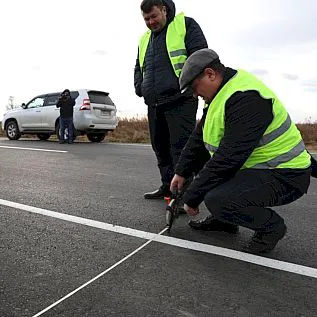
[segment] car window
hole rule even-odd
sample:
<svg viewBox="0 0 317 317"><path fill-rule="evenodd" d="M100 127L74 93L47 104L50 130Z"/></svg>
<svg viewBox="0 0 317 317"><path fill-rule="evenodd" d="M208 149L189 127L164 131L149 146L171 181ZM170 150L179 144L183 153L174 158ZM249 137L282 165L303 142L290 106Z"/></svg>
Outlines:
<svg viewBox="0 0 317 317"><path fill-rule="evenodd" d="M108 93L95 91L90 91L88 92L89 98L91 103L102 104L110 105L114 105L114 104L110 97Z"/></svg>
<svg viewBox="0 0 317 317"><path fill-rule="evenodd" d="M34 108L42 107L44 103L44 97L38 97L32 100L27 104L27 108L29 109Z"/></svg>
<svg viewBox="0 0 317 317"><path fill-rule="evenodd" d="M71 91L70 94L71 94L71 98L75 100L76 100L79 95L78 91Z"/></svg>
<svg viewBox="0 0 317 317"><path fill-rule="evenodd" d="M55 106L57 104L59 96L58 94L54 94L56 95L51 95L46 97L45 102L45 106Z"/></svg>

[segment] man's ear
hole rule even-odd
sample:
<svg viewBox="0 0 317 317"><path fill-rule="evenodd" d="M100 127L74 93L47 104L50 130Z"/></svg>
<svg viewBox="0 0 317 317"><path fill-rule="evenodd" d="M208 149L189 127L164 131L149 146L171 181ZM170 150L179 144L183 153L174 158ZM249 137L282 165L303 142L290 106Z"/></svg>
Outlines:
<svg viewBox="0 0 317 317"><path fill-rule="evenodd" d="M166 6L162 6L162 11L166 16L167 14L167 10Z"/></svg>
<svg viewBox="0 0 317 317"><path fill-rule="evenodd" d="M216 77L216 72L211 68L206 68L204 72L207 77L211 79L210 80L214 81Z"/></svg>

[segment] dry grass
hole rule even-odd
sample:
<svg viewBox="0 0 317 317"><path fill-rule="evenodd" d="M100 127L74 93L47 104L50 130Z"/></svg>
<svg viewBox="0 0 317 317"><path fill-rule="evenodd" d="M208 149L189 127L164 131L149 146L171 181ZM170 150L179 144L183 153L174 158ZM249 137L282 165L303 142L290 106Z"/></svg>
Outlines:
<svg viewBox="0 0 317 317"><path fill-rule="evenodd" d="M106 139L110 142L133 143L149 143L150 141L149 130L148 125L148 121L146 117L135 118L120 118L119 120L118 127L114 131L109 133Z"/></svg>
<svg viewBox="0 0 317 317"><path fill-rule="evenodd" d="M146 117L135 117L133 118L120 118L118 126L115 131L109 133L106 139L109 142L132 143L150 143L149 131L148 126L148 122ZM302 123L296 124L302 135L306 145L308 149L317 149L317 123ZM82 141L89 140L84 136L80 137ZM1 129L0 128L0 136L6 136Z"/></svg>
<svg viewBox="0 0 317 317"><path fill-rule="evenodd" d="M317 147L317 123L299 123L301 124L297 124L297 126L300 131L305 143L307 148L310 149L316 149Z"/></svg>

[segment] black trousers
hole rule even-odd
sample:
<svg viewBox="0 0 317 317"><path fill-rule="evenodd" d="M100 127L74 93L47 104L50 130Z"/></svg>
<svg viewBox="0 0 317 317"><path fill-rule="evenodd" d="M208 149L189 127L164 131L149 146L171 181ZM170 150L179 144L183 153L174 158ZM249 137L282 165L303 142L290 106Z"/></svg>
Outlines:
<svg viewBox="0 0 317 317"><path fill-rule="evenodd" d="M241 226L260 232L266 232L278 230L284 226L284 220L272 209L267 207L289 204L301 197L303 193L291 185L279 179L274 173L274 171L266 170L249 170L239 171L236 176L227 182L211 190L205 197L205 203L208 209L214 217L222 221ZM307 186L308 188L310 175L307 172Z"/></svg>
<svg viewBox="0 0 317 317"><path fill-rule="evenodd" d="M163 187L169 187L170 182L174 174L174 168L178 161L182 150L195 127L196 123L196 116L198 105L198 101L193 98L185 98L180 100L176 103L154 107L148 107L148 118L151 142L152 147L155 153Z"/></svg>

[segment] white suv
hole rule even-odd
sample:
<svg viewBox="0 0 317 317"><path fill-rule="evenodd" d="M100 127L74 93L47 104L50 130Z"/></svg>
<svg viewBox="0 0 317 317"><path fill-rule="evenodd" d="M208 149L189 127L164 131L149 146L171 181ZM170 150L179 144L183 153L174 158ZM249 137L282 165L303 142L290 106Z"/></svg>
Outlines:
<svg viewBox="0 0 317 317"><path fill-rule="evenodd" d="M2 129L6 131L7 137L11 140L18 140L22 134L36 134L40 140L47 140L51 135L56 133L59 139L59 115L60 117L59 109L55 106L61 93L50 93L35 97L31 101L26 104L22 104L21 108L14 109L7 112L4 116L2 122ZM117 126L118 122L116 114L117 112L115 105L109 96L109 93L93 90L82 89L80 90L71 91L71 95L75 102L73 119L74 117L75 136L87 134L88 139L92 142L99 142L103 141L108 131L113 131Z"/></svg>

